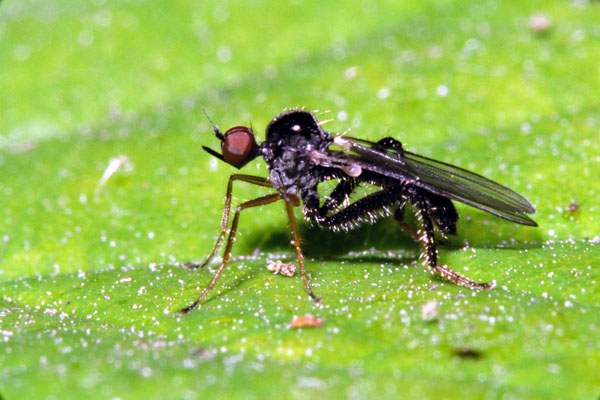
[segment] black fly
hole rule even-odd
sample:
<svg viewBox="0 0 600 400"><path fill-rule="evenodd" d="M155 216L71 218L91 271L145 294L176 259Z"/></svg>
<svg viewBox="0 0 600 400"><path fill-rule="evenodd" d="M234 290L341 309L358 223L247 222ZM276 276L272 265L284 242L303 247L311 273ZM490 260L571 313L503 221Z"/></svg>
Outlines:
<svg viewBox="0 0 600 400"><path fill-rule="evenodd" d="M457 284L473 289L491 289L491 284L474 282L442 265L438 265L434 225L445 235L455 235L458 215L451 200L456 200L510 221L529 226L538 226L528 215L536 212L528 200L515 192L484 177L455 166L421 156L404 150L400 142L390 137L374 142L343 136L334 136L323 130L315 116L305 110L290 110L280 114L268 124L264 142L258 145L250 128L237 126L223 133L214 125L212 130L221 142L221 154L203 145L204 150L221 160L239 169L258 156L263 156L269 171L268 178L239 174L231 175L227 188L220 234L212 252L201 264L187 264L193 267L204 267L215 256L228 232L222 263L211 281L196 301L179 312L184 314L194 309L202 302L213 287L229 261L240 214L242 210L283 200L288 215L299 266L306 290L313 300L319 300L312 292L304 267L304 260L292 208L303 204L305 219L332 230L350 230L363 223L372 223L378 218L391 215L424 246L424 257L426 265L441 276ZM234 181L242 181L272 189L273 193L239 204L229 228L232 188ZM418 231L412 230L403 222L404 207L412 204L422 227ZM348 205L349 195L362 184L375 185L378 190ZM337 179L337 186L323 202L317 189L318 183Z"/></svg>

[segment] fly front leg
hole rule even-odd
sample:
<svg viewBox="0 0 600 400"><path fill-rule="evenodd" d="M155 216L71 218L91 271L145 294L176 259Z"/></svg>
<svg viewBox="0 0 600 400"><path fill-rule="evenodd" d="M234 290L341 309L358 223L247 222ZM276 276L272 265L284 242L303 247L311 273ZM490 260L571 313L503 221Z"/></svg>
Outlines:
<svg viewBox="0 0 600 400"><path fill-rule="evenodd" d="M179 311L178 315L184 315L198 307L212 289L227 265L228 262L231 255L231 251L237 229L239 218L241 211L245 209L269 204L277 201L281 199L281 195L279 193L275 193L252 200L243 203L237 207L227 240L223 257L222 263L211 281L196 301L189 306Z"/></svg>
<svg viewBox="0 0 600 400"><path fill-rule="evenodd" d="M419 241L424 245L424 251L423 255L425 260L425 264L441 276L458 285L467 287L471 289L484 289L488 290L492 288L492 284L475 282L453 271L446 266L438 265L437 260L437 251L433 225L427 205L424 199L420 196L415 203L417 210L417 216L422 227L419 233Z"/></svg>
<svg viewBox="0 0 600 400"><path fill-rule="evenodd" d="M242 174L234 174L230 176L227 187L225 201L221 223L220 233L211 253L200 263L192 262L184 263L183 266L191 269L202 268L206 266L215 256L222 244L222 242L227 231L228 224L230 213L233 183L235 181L241 181L264 187L272 188L274 186L265 178Z"/></svg>

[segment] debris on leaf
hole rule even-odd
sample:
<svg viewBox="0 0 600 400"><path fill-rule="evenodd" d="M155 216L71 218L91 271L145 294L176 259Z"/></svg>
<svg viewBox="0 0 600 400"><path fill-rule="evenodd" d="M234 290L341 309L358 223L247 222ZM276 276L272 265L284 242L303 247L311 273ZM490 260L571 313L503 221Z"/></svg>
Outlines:
<svg viewBox="0 0 600 400"><path fill-rule="evenodd" d="M274 274L278 274L290 277L294 276L296 268L295 264L282 262L281 260L271 261L267 266L267 269L274 272Z"/></svg>
<svg viewBox="0 0 600 400"><path fill-rule="evenodd" d="M201 347L197 347L199 348L192 349L190 352L191 355L198 357L203 360L209 361L213 359L216 355L217 354L217 350L216 349Z"/></svg>
<svg viewBox="0 0 600 400"><path fill-rule="evenodd" d="M437 317L438 311L438 305L436 301L430 301L428 302L422 306L421 311L422 319L426 321L432 321Z"/></svg>
<svg viewBox="0 0 600 400"><path fill-rule="evenodd" d="M533 31L537 33L544 33L549 30L551 26L551 22L549 17L545 15L532 15L529 19L529 28Z"/></svg>
<svg viewBox="0 0 600 400"><path fill-rule="evenodd" d="M302 316L294 316L288 328L295 329L309 327L321 327L324 322L323 318L316 317L310 314L306 314Z"/></svg>
<svg viewBox="0 0 600 400"><path fill-rule="evenodd" d="M133 168L133 166L129 158L125 155L120 155L116 157L111 159L110 158L108 165L98 183L94 195L97 197L110 178L117 172L122 169L129 173Z"/></svg>

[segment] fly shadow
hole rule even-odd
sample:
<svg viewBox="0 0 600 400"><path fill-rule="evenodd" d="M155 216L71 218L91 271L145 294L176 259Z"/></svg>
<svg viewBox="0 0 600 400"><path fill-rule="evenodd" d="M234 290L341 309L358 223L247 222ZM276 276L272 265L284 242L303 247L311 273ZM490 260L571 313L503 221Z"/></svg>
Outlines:
<svg viewBox="0 0 600 400"><path fill-rule="evenodd" d="M299 228L304 252L309 259L324 261L333 260L350 260L357 263L380 263L395 260L405 263L418 259L421 249L420 244L416 242L391 218L387 218L370 225L364 225L347 232L333 232L313 224L301 224ZM484 213L473 211L474 216L466 218L459 223L459 235L443 237L438 234L441 250L456 250L467 246L477 248L528 249L541 247L543 238L539 230L522 229L519 225L508 222L488 219ZM267 232L249 232L244 238L244 246L260 250L265 253L271 253L291 251L289 230L285 225L281 226ZM408 217L409 225L416 226L417 222Z"/></svg>

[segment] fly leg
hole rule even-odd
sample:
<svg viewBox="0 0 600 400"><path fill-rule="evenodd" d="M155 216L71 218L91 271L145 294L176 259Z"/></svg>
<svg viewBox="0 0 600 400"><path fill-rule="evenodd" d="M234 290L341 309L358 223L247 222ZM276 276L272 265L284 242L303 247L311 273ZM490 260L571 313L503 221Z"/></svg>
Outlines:
<svg viewBox="0 0 600 400"><path fill-rule="evenodd" d="M475 282L451 270L446 266L438 265L437 260L437 252L433 225L427 205L423 198L420 195L415 203L417 210L417 215L422 227L419 237L419 241L424 245L424 257L426 265L441 276L458 285L467 287L471 289L484 289L488 290L492 288L492 284Z"/></svg>
<svg viewBox="0 0 600 400"><path fill-rule="evenodd" d="M230 177L228 182L221 224L220 234L219 235L211 253L200 263L192 262L184 263L183 266L191 269L202 268L206 266L215 256L222 244L225 234L227 230L230 213L233 183L235 181L241 181L251 183L260 186L272 188L272 184L265 178L242 174L232 174Z"/></svg>
<svg viewBox="0 0 600 400"><path fill-rule="evenodd" d="M226 243L225 249L221 266L219 268L208 285L197 300L187 307L178 312L179 315L184 315L191 311L200 305L200 303L204 300L215 284L227 265L231 254L231 250L235 239L239 218L241 211L245 209L269 204L277 201L281 199L281 195L278 193L274 193L245 202L239 205L236 210Z"/></svg>
<svg viewBox="0 0 600 400"><path fill-rule="evenodd" d="M410 236L415 242L420 242L419 230L404 221L404 216L405 206L404 204L398 208L394 214L394 218L401 230Z"/></svg>
<svg viewBox="0 0 600 400"><path fill-rule="evenodd" d="M377 218L391 214L391 208L398 204L404 202L404 192L399 188L392 187L381 190L364 197L341 210L331 215L325 215L329 210L325 207L319 208L319 215L313 219L320 225L335 230L341 230L339 229L349 230L363 222L374 222Z"/></svg>
<svg viewBox="0 0 600 400"><path fill-rule="evenodd" d="M401 142L391 137L387 137L378 141L374 147L375 148L386 150L386 149L393 150L398 156L402 156L404 152L403 147Z"/></svg>
<svg viewBox="0 0 600 400"><path fill-rule="evenodd" d="M310 297L316 304L320 304L321 300L319 297L315 296L312 290L308 279L306 273L304 266L304 256L301 248L301 244L300 237L298 233L294 215L293 212L293 207L299 205L300 203L298 198L294 196L291 200L284 199L292 233L293 239L293 243L296 250L298 263L300 268L302 278L304 282L305 288L308 293Z"/></svg>
<svg viewBox="0 0 600 400"><path fill-rule="evenodd" d="M304 199L304 210L305 216L309 219L317 222L327 215L330 210L335 209L348 200L349 196L355 189L359 183L360 178L357 179L353 178L343 177L326 199L323 206L319 206L318 196L314 198Z"/></svg>
<svg viewBox="0 0 600 400"><path fill-rule="evenodd" d="M336 208L342 203L347 200L349 196L355 189L359 183L359 179L349 178L351 179L342 179L331 193L329 197L322 207L321 207L326 215L327 210Z"/></svg>

